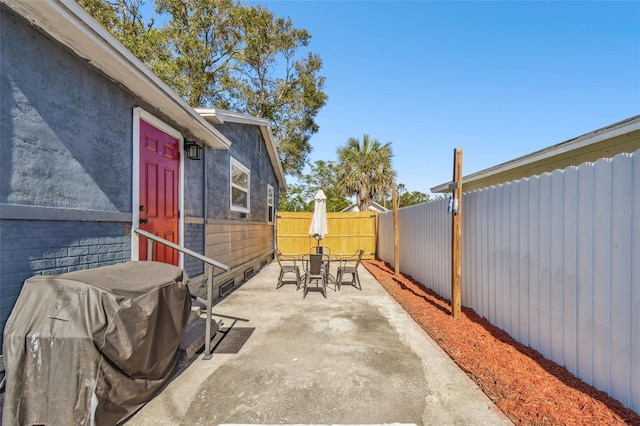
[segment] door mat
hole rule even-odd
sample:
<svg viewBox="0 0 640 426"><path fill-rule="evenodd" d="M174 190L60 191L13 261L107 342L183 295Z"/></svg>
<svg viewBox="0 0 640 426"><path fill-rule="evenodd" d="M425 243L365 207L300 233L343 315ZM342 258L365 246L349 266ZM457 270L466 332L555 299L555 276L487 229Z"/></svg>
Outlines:
<svg viewBox="0 0 640 426"><path fill-rule="evenodd" d="M219 330L214 337L213 342L213 353L222 354L237 354L241 349L255 330L255 327L231 327L224 329L225 328Z"/></svg>

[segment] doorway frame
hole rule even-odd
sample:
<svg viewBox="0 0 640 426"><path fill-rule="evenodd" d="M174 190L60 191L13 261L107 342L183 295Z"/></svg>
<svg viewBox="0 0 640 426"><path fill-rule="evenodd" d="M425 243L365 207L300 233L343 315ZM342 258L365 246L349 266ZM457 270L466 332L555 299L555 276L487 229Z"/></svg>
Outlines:
<svg viewBox="0 0 640 426"><path fill-rule="evenodd" d="M184 138L180 132L146 111L140 107L135 107L133 110L133 142L132 189L132 221L131 244L131 261L139 261L139 235L132 231L137 227L140 217L138 206L140 205L140 120L144 120L159 130L178 140L180 156L179 165L179 181L178 188L179 192L178 221L178 244L184 247L184 191L185 187L184 182ZM178 251L178 267L184 267L184 253Z"/></svg>

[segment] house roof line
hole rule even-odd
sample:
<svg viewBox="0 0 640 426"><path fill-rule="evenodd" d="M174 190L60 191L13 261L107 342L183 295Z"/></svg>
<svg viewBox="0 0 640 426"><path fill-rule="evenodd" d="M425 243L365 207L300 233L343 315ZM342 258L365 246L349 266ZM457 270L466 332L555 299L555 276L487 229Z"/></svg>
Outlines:
<svg viewBox="0 0 640 426"><path fill-rule="evenodd" d="M48 0L44 1L0 0L4 4L56 41L63 45L76 55L89 63L115 82L124 87L138 98L146 102L171 119L179 126L186 130L185 137L197 139L215 149L228 149L231 144L229 140L203 118L172 89L166 84L73 0Z"/></svg>
<svg viewBox="0 0 640 426"><path fill-rule="evenodd" d="M194 108L200 115L206 118L211 118L213 122L220 124L224 123L226 121L237 123L264 126L269 126L269 119L261 118L238 112L217 108Z"/></svg>
<svg viewBox="0 0 640 426"><path fill-rule="evenodd" d="M262 135L264 139L268 154L271 162L275 170L277 178L279 182L279 189L284 192L287 192L286 180L278 152L278 148L274 139L268 119L256 117L241 113L215 108L195 108L196 113L197 112L208 121L217 124L222 124L226 122L259 126Z"/></svg>
<svg viewBox="0 0 640 426"><path fill-rule="evenodd" d="M514 159L480 171L471 174L462 178L463 188L465 183L471 183L501 173L539 161L543 160L580 148L584 147L618 136L634 131L640 130L640 114L568 140ZM449 188L453 182L449 181L430 188L432 193L443 193L452 192Z"/></svg>
<svg viewBox="0 0 640 426"><path fill-rule="evenodd" d="M380 212L386 212L391 211L391 210L380 204L372 200L371 205L369 210L371 211L371 207L374 207L374 210L376 210ZM356 202L342 209L341 212L347 212L352 210L358 206Z"/></svg>

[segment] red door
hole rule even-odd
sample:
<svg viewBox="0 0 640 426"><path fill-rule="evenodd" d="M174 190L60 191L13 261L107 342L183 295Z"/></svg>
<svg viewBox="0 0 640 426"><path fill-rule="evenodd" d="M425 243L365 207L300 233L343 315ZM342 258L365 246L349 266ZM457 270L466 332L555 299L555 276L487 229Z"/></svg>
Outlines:
<svg viewBox="0 0 640 426"><path fill-rule="evenodd" d="M140 221L140 228L174 243L179 244L178 232L179 218L179 157L180 153L178 140L144 121L140 120ZM154 260L171 264L178 265L178 252L159 243L154 243ZM139 260L147 260L147 239L141 236L139 247Z"/></svg>

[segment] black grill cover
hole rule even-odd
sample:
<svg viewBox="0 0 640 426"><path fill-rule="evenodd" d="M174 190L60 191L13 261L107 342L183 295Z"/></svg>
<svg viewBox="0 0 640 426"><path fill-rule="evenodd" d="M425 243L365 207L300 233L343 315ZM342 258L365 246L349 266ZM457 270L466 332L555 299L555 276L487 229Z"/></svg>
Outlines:
<svg viewBox="0 0 640 426"><path fill-rule="evenodd" d="M179 361L179 348L189 316L191 301L187 286L188 278L180 267L157 262L127 262L127 263L53 276L36 276L27 280L5 326L3 351L6 370L6 390L2 422L7 425L43 424L48 425L113 425L123 420L155 395L170 378Z"/></svg>

